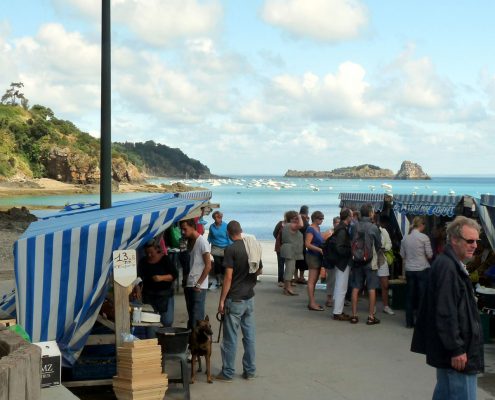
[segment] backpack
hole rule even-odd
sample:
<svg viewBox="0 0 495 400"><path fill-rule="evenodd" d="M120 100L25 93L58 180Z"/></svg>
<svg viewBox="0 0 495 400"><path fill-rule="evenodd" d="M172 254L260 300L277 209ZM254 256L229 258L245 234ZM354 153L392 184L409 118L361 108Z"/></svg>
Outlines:
<svg viewBox="0 0 495 400"><path fill-rule="evenodd" d="M335 233L335 231L324 243L322 247L323 253L323 258L322 263L324 268L331 269L335 267L339 259L336 246L337 240Z"/></svg>
<svg viewBox="0 0 495 400"><path fill-rule="evenodd" d="M351 244L351 253L354 266L363 266L367 264L372 260L373 256L373 241L366 227L363 223L358 223L354 228L353 236Z"/></svg>
<svg viewBox="0 0 495 400"><path fill-rule="evenodd" d="M167 229L166 242L168 244L169 248L180 248L180 241L182 236L181 231L181 230L178 226L174 225L170 227Z"/></svg>

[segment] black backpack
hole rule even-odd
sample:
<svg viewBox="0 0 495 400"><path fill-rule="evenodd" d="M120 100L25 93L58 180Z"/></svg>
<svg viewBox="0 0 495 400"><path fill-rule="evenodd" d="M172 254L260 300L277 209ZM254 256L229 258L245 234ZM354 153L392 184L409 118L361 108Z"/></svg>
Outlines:
<svg viewBox="0 0 495 400"><path fill-rule="evenodd" d="M354 228L353 236L351 244L351 253L354 266L363 266L367 264L372 260L373 256L373 241L366 226L362 223L358 223Z"/></svg>

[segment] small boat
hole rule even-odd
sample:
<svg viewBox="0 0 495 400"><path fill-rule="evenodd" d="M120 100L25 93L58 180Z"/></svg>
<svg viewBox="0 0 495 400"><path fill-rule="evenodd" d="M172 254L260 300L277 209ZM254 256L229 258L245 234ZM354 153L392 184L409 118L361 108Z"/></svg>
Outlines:
<svg viewBox="0 0 495 400"><path fill-rule="evenodd" d="M314 192L318 192L320 189L317 187L313 187L312 189Z"/></svg>
<svg viewBox="0 0 495 400"><path fill-rule="evenodd" d="M456 194L456 192L455 191L451 189L449 192L450 197L451 196L455 196Z"/></svg>
<svg viewBox="0 0 495 400"><path fill-rule="evenodd" d="M382 183L381 186L383 188L390 190L392 189L392 185L391 185L387 183Z"/></svg>

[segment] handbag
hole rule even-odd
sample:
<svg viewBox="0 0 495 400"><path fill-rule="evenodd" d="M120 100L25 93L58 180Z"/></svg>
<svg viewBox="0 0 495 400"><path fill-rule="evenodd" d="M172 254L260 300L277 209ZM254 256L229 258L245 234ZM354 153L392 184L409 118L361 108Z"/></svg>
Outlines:
<svg viewBox="0 0 495 400"><path fill-rule="evenodd" d="M211 252L212 256L224 257L224 249L214 245L212 245L211 248Z"/></svg>

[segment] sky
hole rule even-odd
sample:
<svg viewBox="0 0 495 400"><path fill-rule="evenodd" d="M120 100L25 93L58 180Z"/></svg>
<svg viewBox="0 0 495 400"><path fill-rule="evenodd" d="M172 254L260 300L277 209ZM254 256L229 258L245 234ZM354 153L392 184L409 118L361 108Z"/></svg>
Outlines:
<svg viewBox="0 0 495 400"><path fill-rule="evenodd" d="M112 0L112 141L153 141L176 147L207 165L214 174L284 174L287 169L324 170L369 163L397 171L403 159L419 163L429 175L494 175L492 162L495 151L495 30L493 26L495 2L488 0L471 1L295 0ZM31 103L50 107L58 118L70 120L85 132L100 137L100 82L101 0L18 0L4 3L0 15L0 92L12 82L23 81L25 94Z"/></svg>

